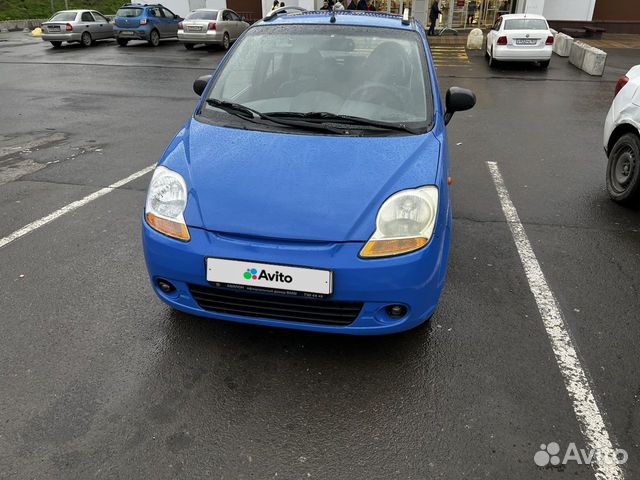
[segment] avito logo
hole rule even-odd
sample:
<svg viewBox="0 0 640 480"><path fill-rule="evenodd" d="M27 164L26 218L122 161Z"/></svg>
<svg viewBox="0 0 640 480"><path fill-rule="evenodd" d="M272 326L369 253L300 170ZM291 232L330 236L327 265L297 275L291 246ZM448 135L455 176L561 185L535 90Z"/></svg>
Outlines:
<svg viewBox="0 0 640 480"><path fill-rule="evenodd" d="M290 275L286 275L278 271L270 273L263 269L258 272L258 270L254 268L248 268L244 274L244 278L248 280L252 279L255 280L265 280L275 282L287 283L291 283L293 280Z"/></svg>

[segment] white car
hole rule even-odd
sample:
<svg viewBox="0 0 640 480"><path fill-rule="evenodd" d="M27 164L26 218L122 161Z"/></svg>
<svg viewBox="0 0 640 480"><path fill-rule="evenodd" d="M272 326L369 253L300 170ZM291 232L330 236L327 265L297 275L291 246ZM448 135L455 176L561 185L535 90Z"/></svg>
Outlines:
<svg viewBox="0 0 640 480"><path fill-rule="evenodd" d="M604 132L604 146L608 159L606 178L607 189L612 199L622 204L634 204L640 200L640 65L636 65L624 76L617 82L614 99L606 118Z"/></svg>
<svg viewBox="0 0 640 480"><path fill-rule="evenodd" d="M224 50L228 50L231 43L238 39L243 32L250 27L248 23L234 11L227 9L216 10L212 9L199 9L189 13L185 19L178 25L178 39L182 42L186 49L192 49L197 44L213 44L221 46Z"/></svg>
<svg viewBox="0 0 640 480"><path fill-rule="evenodd" d="M508 14L499 17L494 25L487 35L487 43L485 55L489 60L489 66L494 67L497 61L538 61L543 69L548 67L552 54L554 37L545 18L539 15L525 14Z"/></svg>

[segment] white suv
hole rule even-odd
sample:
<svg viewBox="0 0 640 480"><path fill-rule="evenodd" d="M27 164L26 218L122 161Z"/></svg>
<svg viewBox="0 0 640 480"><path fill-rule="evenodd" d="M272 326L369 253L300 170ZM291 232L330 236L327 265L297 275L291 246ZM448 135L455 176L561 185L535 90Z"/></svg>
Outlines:
<svg viewBox="0 0 640 480"><path fill-rule="evenodd" d="M617 82L614 99L606 118L604 132L604 146L608 159L606 182L608 191L612 199L618 202L626 204L636 203L640 198L640 65L636 65L624 76Z"/></svg>

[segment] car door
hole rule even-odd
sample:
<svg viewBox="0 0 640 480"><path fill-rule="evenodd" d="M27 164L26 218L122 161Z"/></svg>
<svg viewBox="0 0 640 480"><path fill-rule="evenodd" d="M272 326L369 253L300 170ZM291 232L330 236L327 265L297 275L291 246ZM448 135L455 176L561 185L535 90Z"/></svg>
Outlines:
<svg viewBox="0 0 640 480"><path fill-rule="evenodd" d="M245 28L244 27L243 22L239 15L235 12L231 10L231 14L234 26L235 32L235 39L237 39L243 32Z"/></svg>
<svg viewBox="0 0 640 480"><path fill-rule="evenodd" d="M237 29L233 17L232 11L228 10L224 10L224 15L225 25L228 32L229 32L230 40L233 41L237 38Z"/></svg>
<svg viewBox="0 0 640 480"><path fill-rule="evenodd" d="M487 35L487 52L491 53L492 50L498 37L502 21L502 18L498 18L492 28Z"/></svg>
<svg viewBox="0 0 640 480"><path fill-rule="evenodd" d="M83 11L80 16L80 32L88 31L91 35L92 39L96 39L100 38L98 29L97 24L91 12L87 11Z"/></svg>
<svg viewBox="0 0 640 480"><path fill-rule="evenodd" d="M97 29L101 38L104 39L113 37L113 26L108 19L98 12L94 11L90 13L92 13L97 25Z"/></svg>
<svg viewBox="0 0 640 480"><path fill-rule="evenodd" d="M162 11L164 16L164 20L166 28L166 36L176 37L178 28L178 16L163 6Z"/></svg>
<svg viewBox="0 0 640 480"><path fill-rule="evenodd" d="M157 29L161 37L167 36L167 28L163 14L160 7L150 7L147 11L149 21L153 27Z"/></svg>

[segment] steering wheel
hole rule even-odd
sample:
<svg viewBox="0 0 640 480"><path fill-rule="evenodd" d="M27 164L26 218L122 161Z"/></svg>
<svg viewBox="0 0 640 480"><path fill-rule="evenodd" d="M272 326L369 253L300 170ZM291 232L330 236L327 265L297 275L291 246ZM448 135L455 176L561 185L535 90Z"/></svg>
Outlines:
<svg viewBox="0 0 640 480"><path fill-rule="evenodd" d="M362 85L352 91L347 100L350 101L364 101L377 104L391 108L398 109L398 104L403 109L406 105L406 99L397 91L388 85L380 83L372 83L368 84Z"/></svg>

